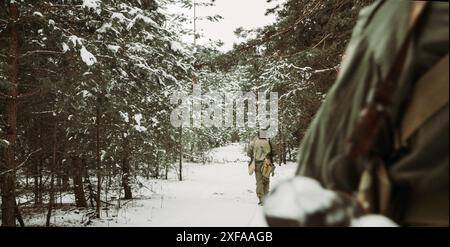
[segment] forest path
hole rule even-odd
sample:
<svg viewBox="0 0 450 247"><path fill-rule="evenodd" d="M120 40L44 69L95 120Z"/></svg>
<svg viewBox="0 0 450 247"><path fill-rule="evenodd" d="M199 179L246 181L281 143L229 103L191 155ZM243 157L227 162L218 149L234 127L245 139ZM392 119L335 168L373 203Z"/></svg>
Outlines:
<svg viewBox="0 0 450 247"><path fill-rule="evenodd" d="M144 185L137 194L137 198L127 203L117 212L110 212L109 216L104 216L102 220L95 220L91 226L171 226L190 227L203 226L207 227L216 226L265 226L261 208L257 205L258 201L255 192L255 178L247 173L248 158L244 155L244 144L231 144L224 147L211 150L210 154L211 162L204 165L191 163L185 163L183 169L184 181L176 181L177 174L173 174L169 180L159 180L141 181ZM275 177L271 177L271 186L275 185L281 180L293 175L297 166L293 163L281 166L277 165Z"/></svg>

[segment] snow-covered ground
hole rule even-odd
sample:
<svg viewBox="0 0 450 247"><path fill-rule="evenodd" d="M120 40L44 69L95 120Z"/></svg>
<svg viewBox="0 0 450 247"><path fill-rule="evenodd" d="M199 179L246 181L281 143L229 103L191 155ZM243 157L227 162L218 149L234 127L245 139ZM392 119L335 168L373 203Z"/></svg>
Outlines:
<svg viewBox="0 0 450 247"><path fill-rule="evenodd" d="M183 175L184 181L178 181L178 175L175 168L167 180L137 178L140 184L135 190L133 195L135 199L126 201L122 200L120 208L110 204L108 211L102 210L101 219L96 219L89 222L89 226L131 227L158 226L166 227L175 226L185 227L206 226L266 226L262 213L262 208L257 205L258 200L255 193L255 177L248 175L247 166L249 159L245 154L245 144L234 143L229 145L211 150L207 155L209 164L183 163ZM51 222L54 226L81 226L88 221L87 213L94 213L93 209L85 210L78 210L73 206L74 196L67 193L60 201L66 205L54 211ZM293 176L296 166L293 162L286 165L276 166L275 176L271 178L271 187L281 180ZM41 208L31 214L24 214L27 226L45 226L46 208ZM117 206L117 200L113 202Z"/></svg>
<svg viewBox="0 0 450 247"><path fill-rule="evenodd" d="M261 207L257 205L257 198L255 194L255 178L247 174L247 165L249 160L245 155L243 144L232 144L212 150L208 153L209 164L184 163L183 170L184 181L178 181L178 175L174 169L167 180L161 180L157 179L149 180L138 178L138 188L134 188L134 200L120 200L121 208L117 207L117 200L113 201L107 210L103 208L100 219L91 220L89 216L95 213L94 209L78 210L73 205L74 198L71 194L61 195L59 202L65 206L57 208L52 215L51 224L55 226L81 226L85 225L97 227L145 227L149 226L168 227L195 227L199 226L208 227L239 227L266 226ZM311 179L297 178L303 184L296 188L307 193L314 192L313 201L294 202L289 197L277 199L276 202L287 200L282 206L283 210L277 212L288 212L293 204L304 208L323 201L327 198L318 195L325 195L318 183L314 191L307 183ZM394 222L380 215L367 215L361 218L353 219L351 225L357 227L372 226L397 226ZM275 176L271 178L271 187L275 186L282 181L293 176L297 165L293 162L275 168ZM45 226L46 208L38 208L24 215L27 226ZM269 200L266 206L271 206Z"/></svg>
<svg viewBox="0 0 450 247"><path fill-rule="evenodd" d="M138 198L128 203L113 216L94 221L92 226L180 226L184 227L207 226L264 226L265 224L262 214L261 207L257 205L258 200L255 194L255 178L247 173L248 158L245 156L244 145L238 144L231 144L227 146L211 150L212 162L204 165L200 164L184 163L184 181L177 181L175 176L169 180L156 180L143 182L144 186ZM270 182L274 185L279 181L293 175L295 170L295 163L290 163L282 166L277 166L275 175Z"/></svg>

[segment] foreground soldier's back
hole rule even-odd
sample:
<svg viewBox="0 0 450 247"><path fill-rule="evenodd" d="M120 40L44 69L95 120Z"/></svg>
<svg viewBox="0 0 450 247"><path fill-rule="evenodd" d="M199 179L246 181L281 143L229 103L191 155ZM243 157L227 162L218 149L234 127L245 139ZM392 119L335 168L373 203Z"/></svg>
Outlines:
<svg viewBox="0 0 450 247"><path fill-rule="evenodd" d="M383 213L403 225L448 225L449 176L448 143L448 121L449 117L448 100L448 68L436 70L430 80L446 78L446 84L444 96L431 94L423 102L423 95L413 96L417 81L448 54L448 18L449 4L445 2L435 2L426 4L424 11L413 30L414 35L408 45L407 52L391 105L387 111L387 118L375 144L370 151L371 157L378 157L382 160L387 171L387 178L391 183L387 207L383 212L378 208L374 213ZM380 82L385 78L392 66L407 34L411 13L411 1L379 1L362 10L347 51L346 57L336 82L306 134L300 149L298 175L312 177L320 181L326 188L353 193L358 191L364 167L363 162L342 162L338 161L346 151L348 140L367 102ZM415 119L404 121L407 110L413 115L420 111L429 113L426 119L416 125L404 140L401 132L415 124ZM421 109L407 109L415 97L422 97ZM433 101L442 101L441 97L447 97L446 103L439 105Z"/></svg>

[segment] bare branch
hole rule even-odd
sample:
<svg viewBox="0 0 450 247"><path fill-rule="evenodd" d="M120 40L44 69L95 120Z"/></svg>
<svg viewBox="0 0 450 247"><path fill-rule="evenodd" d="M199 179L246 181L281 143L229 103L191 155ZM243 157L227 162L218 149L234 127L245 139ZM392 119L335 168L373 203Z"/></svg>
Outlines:
<svg viewBox="0 0 450 247"><path fill-rule="evenodd" d="M313 49L317 47L318 46L328 38L331 34L330 33L328 34L315 45L312 47Z"/></svg>
<svg viewBox="0 0 450 247"><path fill-rule="evenodd" d="M43 68L33 68L34 71L41 71L46 72L50 74L58 75L60 74L55 71L49 69Z"/></svg>
<svg viewBox="0 0 450 247"><path fill-rule="evenodd" d="M0 23L8 24L9 22L8 21L4 19L0 19Z"/></svg>
<svg viewBox="0 0 450 247"><path fill-rule="evenodd" d="M24 161L14 168L4 171L1 174L0 172L0 176L4 176L3 175L8 173L13 172L19 169L26 164L26 163L32 155L42 150L42 148L40 148L32 152L28 155Z"/></svg>
<svg viewBox="0 0 450 247"><path fill-rule="evenodd" d="M52 111L44 111L40 112L30 112L33 114L53 114L56 112Z"/></svg>
<svg viewBox="0 0 450 247"><path fill-rule="evenodd" d="M33 50L35 51L30 51L25 53L21 55L21 58L31 55L35 54L50 55L60 55L65 53L59 51L43 50Z"/></svg>
<svg viewBox="0 0 450 247"><path fill-rule="evenodd" d="M53 74L59 75L60 74L55 71L48 69L44 68L40 70Z"/></svg>
<svg viewBox="0 0 450 247"><path fill-rule="evenodd" d="M16 98L21 99L33 96L42 91L39 89L37 90L36 90L32 92L24 94L21 94Z"/></svg>

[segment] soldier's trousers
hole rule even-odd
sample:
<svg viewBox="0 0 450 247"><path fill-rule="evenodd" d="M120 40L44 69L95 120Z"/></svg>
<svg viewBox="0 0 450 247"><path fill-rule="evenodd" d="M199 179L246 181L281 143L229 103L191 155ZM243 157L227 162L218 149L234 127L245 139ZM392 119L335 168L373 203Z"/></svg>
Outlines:
<svg viewBox="0 0 450 247"><path fill-rule="evenodd" d="M255 164L255 168L256 188L256 193L258 197L260 202L262 202L263 201L265 196L269 193L270 179L263 176L261 170L262 166L262 162L256 162Z"/></svg>

